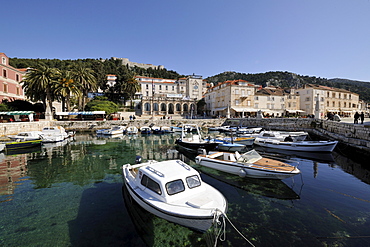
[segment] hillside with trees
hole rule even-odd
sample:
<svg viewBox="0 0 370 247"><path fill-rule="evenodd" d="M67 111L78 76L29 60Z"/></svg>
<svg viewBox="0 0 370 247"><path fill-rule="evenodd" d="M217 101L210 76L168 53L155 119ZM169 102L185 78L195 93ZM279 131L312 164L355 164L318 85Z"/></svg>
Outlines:
<svg viewBox="0 0 370 247"><path fill-rule="evenodd" d="M294 87L299 88L306 84L315 84L332 87L345 89L355 93L359 94L361 99L367 102L370 102L370 83L368 82L356 81L352 80L335 78L336 79L329 79L311 76L304 76L289 72L278 72L280 71L253 74L249 74L234 72L228 71L230 72L224 72L217 75L206 78L207 82L216 85L221 82L229 80L236 80L240 79L248 81L258 85L267 86L273 86L285 88L289 88Z"/></svg>

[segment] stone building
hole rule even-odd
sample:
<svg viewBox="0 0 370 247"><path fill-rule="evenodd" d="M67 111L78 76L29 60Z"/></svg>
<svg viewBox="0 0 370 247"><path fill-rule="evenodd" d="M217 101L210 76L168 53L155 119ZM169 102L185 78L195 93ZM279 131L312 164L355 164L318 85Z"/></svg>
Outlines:
<svg viewBox="0 0 370 247"><path fill-rule="evenodd" d="M329 113L337 114L343 117L352 117L356 111L359 111L359 95L351 92L347 90L318 85L310 84L306 84L301 88L296 90L300 97L300 107L306 114L311 115L316 115L319 113L320 118L324 118Z"/></svg>
<svg viewBox="0 0 370 247"><path fill-rule="evenodd" d="M120 60L122 61L122 65L126 65L130 67L135 67L135 66L146 69L150 68L155 69L162 69L166 68L162 65L158 65L148 64L142 63L132 62L127 58L122 58L112 57L112 59L116 60Z"/></svg>
<svg viewBox="0 0 370 247"><path fill-rule="evenodd" d="M254 115L258 111L254 107L254 95L256 90L259 86L254 85L254 84L244 80L231 80L220 83L216 86L210 87L205 95L205 99L207 107L207 114L211 116L226 117L243 117L249 115Z"/></svg>
<svg viewBox="0 0 370 247"><path fill-rule="evenodd" d="M9 65L9 59L5 53L0 53L0 103L4 100L25 100L24 92L20 83L21 83L23 77L26 71L24 70L17 69Z"/></svg>
<svg viewBox="0 0 370 247"><path fill-rule="evenodd" d="M137 92L135 103L135 114L141 116L152 116L167 117L176 116L191 117L197 114L197 103L202 97L202 93L205 83L201 76L192 75L177 80L173 79L154 78L141 76L135 77L141 86L141 92Z"/></svg>
<svg viewBox="0 0 370 247"><path fill-rule="evenodd" d="M299 95L295 94L294 89L288 90L280 88L270 87L265 87L256 92L254 98L254 108L260 110L266 116L275 116L275 117L288 115L291 113L296 114L302 112L299 107L300 105L299 99Z"/></svg>

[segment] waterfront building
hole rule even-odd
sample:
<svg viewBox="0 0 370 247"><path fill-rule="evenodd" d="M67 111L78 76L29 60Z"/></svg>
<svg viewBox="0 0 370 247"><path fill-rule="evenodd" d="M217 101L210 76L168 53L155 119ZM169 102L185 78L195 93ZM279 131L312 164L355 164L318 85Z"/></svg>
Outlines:
<svg viewBox="0 0 370 247"><path fill-rule="evenodd" d="M315 111L319 112L320 118L324 118L329 113L337 114L343 117L352 117L356 111L359 111L359 95L344 89L330 87L312 84L306 84L301 88L296 90L300 97L300 105L301 109L308 115L316 115Z"/></svg>
<svg viewBox="0 0 370 247"><path fill-rule="evenodd" d="M207 108L207 114L212 116L225 117L236 117L255 116L258 109L254 108L254 95L257 88L260 87L250 82L243 80L230 80L218 84L209 88L204 96Z"/></svg>
<svg viewBox="0 0 370 247"><path fill-rule="evenodd" d="M206 83L201 76L191 75L177 80L173 79L154 78L142 76L136 76L136 80L141 84L141 92L137 92L134 102L135 104L135 113L136 115L168 117L175 116L191 117L197 114L197 103L202 97L203 87L205 87Z"/></svg>
<svg viewBox="0 0 370 247"><path fill-rule="evenodd" d="M302 112L299 108L300 104L299 103L299 95L295 94L294 88L288 90L280 88L270 87L265 87L256 92L254 98L254 108L260 110L265 116L269 116L280 117L286 115L292 114L296 114Z"/></svg>
<svg viewBox="0 0 370 247"><path fill-rule="evenodd" d="M15 100L25 100L24 92L20 83L21 83L23 77L26 71L24 70L17 69L9 65L9 59L5 53L0 53L0 103L4 100L12 101Z"/></svg>

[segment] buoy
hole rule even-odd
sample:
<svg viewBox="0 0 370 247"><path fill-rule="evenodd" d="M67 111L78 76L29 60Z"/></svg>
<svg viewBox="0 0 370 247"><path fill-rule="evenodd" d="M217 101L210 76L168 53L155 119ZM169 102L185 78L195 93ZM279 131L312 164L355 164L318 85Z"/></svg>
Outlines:
<svg viewBox="0 0 370 247"><path fill-rule="evenodd" d="M245 177L247 173L246 173L244 169L240 169L238 175L243 178Z"/></svg>

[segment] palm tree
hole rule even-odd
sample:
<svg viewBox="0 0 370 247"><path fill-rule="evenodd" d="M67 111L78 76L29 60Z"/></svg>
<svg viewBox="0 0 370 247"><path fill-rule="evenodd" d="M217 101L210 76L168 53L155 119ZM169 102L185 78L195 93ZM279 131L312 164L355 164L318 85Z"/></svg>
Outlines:
<svg viewBox="0 0 370 247"><path fill-rule="evenodd" d="M132 106L132 101L135 95L135 93L140 91L141 90L141 86L140 85L134 76L135 75L129 74L127 74L126 81L126 82L124 85L124 91L127 92L129 97L131 101L131 108Z"/></svg>
<svg viewBox="0 0 370 247"><path fill-rule="evenodd" d="M80 62L72 67L71 73L71 77L79 86L82 93L82 97L79 98L79 110L83 111L85 106L87 97L88 97L88 93L91 92L96 91L98 88L96 79L94 75L94 71L90 68L88 68L84 67Z"/></svg>
<svg viewBox="0 0 370 247"><path fill-rule="evenodd" d="M56 84L54 92L58 95L60 95L62 99L63 107L65 109L69 112L71 110L70 107L71 106L70 102L71 96L75 96L80 97L82 93L80 89L79 84L75 82L72 78L71 72L69 71L62 71L61 76L58 82L58 84Z"/></svg>
<svg viewBox="0 0 370 247"><path fill-rule="evenodd" d="M31 100L36 101L41 100L44 104L46 111L47 115L51 113L53 98L54 97L53 92L53 88L58 79L60 72L57 68L51 68L45 65L40 64L30 70L25 76L23 80L23 87L25 91L26 96L28 96ZM50 111L48 111L48 106Z"/></svg>

